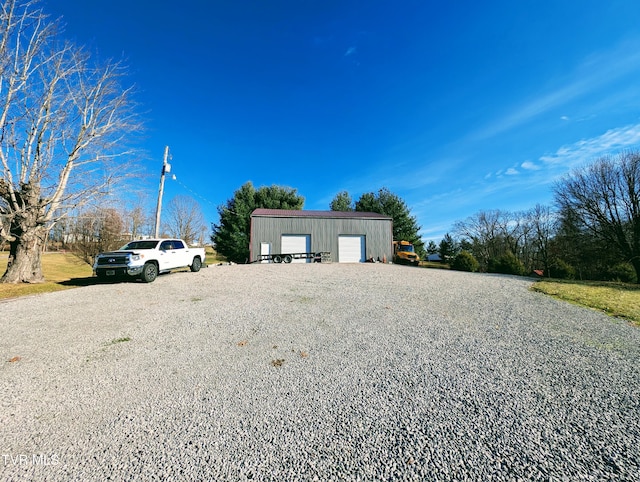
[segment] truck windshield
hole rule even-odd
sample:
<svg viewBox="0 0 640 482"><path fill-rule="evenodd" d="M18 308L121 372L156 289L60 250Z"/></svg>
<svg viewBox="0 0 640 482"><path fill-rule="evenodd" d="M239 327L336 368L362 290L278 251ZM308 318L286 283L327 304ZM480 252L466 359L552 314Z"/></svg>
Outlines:
<svg viewBox="0 0 640 482"><path fill-rule="evenodd" d="M403 252L414 252L414 248L413 245L400 245L398 249L398 251Z"/></svg>
<svg viewBox="0 0 640 482"><path fill-rule="evenodd" d="M120 250L125 250L146 249L154 249L158 242L157 240L153 241L145 240L141 240L139 241L133 241L120 248Z"/></svg>

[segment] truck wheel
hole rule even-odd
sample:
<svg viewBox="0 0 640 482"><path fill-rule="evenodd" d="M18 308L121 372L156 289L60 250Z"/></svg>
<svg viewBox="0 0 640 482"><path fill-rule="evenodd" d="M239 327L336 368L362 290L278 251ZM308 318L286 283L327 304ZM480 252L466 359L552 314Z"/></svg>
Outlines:
<svg viewBox="0 0 640 482"><path fill-rule="evenodd" d="M153 282L157 278L158 274L158 267L153 263L146 263L143 268L141 278L143 282L149 283Z"/></svg>
<svg viewBox="0 0 640 482"><path fill-rule="evenodd" d="M195 257L192 262L190 269L193 272L197 272L201 269L202 263L199 257Z"/></svg>
<svg viewBox="0 0 640 482"><path fill-rule="evenodd" d="M287 264L292 262L292 256L290 255L285 255L283 259L284 263L288 263Z"/></svg>
<svg viewBox="0 0 640 482"><path fill-rule="evenodd" d="M277 255L273 257L273 262L276 263L280 263L282 262L282 258L279 256Z"/></svg>

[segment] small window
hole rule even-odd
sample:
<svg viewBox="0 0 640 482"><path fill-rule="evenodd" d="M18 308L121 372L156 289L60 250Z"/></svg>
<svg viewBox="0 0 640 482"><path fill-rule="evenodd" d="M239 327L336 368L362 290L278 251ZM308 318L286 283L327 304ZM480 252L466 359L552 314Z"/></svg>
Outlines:
<svg viewBox="0 0 640 482"><path fill-rule="evenodd" d="M170 241L165 241L161 243L160 248L160 249L165 251L170 250L172 249L172 245Z"/></svg>
<svg viewBox="0 0 640 482"><path fill-rule="evenodd" d="M184 249L185 247L182 241L178 240L174 240L172 241L173 245L173 249Z"/></svg>

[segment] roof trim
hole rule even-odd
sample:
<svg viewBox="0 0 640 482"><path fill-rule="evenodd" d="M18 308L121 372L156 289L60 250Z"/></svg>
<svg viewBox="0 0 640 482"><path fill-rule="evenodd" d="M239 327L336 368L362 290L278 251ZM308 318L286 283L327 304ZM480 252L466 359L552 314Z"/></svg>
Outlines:
<svg viewBox="0 0 640 482"><path fill-rule="evenodd" d="M252 212L251 217L269 217L292 218L315 218L348 219L369 219L392 220L392 217L372 212L346 211L339 211L299 210L288 210L272 209L258 208Z"/></svg>

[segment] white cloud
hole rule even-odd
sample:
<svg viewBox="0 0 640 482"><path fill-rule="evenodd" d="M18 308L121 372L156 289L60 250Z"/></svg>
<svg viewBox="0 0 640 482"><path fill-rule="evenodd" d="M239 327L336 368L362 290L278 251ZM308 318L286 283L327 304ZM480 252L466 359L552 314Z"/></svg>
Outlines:
<svg viewBox="0 0 640 482"><path fill-rule="evenodd" d="M564 121L568 121L570 118L568 116L564 115L559 118Z"/></svg>
<svg viewBox="0 0 640 482"><path fill-rule="evenodd" d="M523 169L527 170L531 170L535 171L536 170L540 170L541 168L540 166L530 161L526 161L522 163L520 167Z"/></svg>
<svg viewBox="0 0 640 482"><path fill-rule="evenodd" d="M505 173L505 175L513 176L514 175L518 175L519 173L519 171L514 168L508 168Z"/></svg>
<svg viewBox="0 0 640 482"><path fill-rule="evenodd" d="M547 164L554 165L561 165L564 167L570 167L594 160L599 157L615 153L621 150L628 149L640 146L640 123L619 128L611 129L600 136L579 141L573 144L562 146L553 154L540 157L541 161Z"/></svg>
<svg viewBox="0 0 640 482"><path fill-rule="evenodd" d="M356 54L357 52L357 48L355 47L349 47L345 53L344 55L345 57Z"/></svg>

